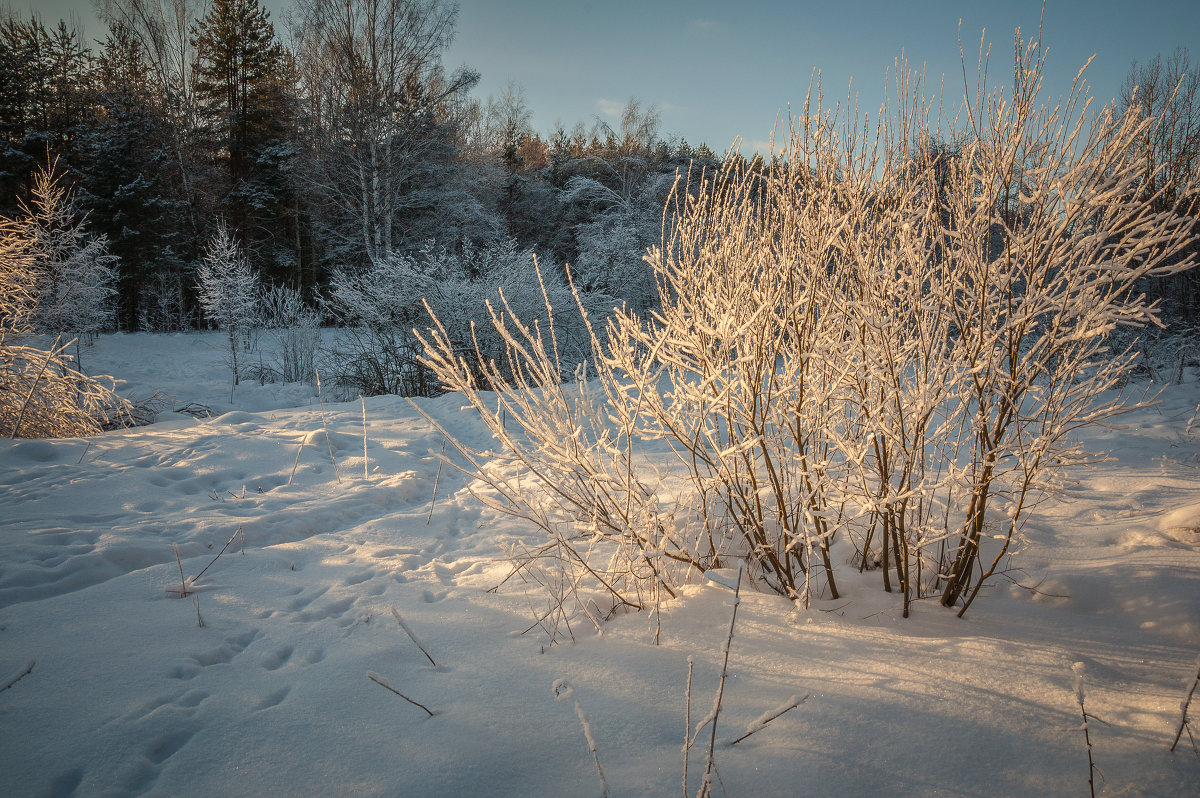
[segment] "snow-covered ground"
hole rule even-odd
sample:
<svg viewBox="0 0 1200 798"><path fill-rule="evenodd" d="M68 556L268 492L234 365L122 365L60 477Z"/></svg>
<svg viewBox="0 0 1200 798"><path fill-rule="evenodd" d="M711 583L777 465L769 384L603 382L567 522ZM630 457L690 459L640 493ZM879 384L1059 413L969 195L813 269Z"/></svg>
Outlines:
<svg viewBox="0 0 1200 798"><path fill-rule="evenodd" d="M0 795L200 795L599 796L603 789L574 702L586 714L611 796L681 795L687 662L694 658L693 724L709 711L719 675L733 592L714 582L693 585L663 610L661 645L646 615L625 615L573 644L548 647L531 626L528 597L513 580L492 593L507 573L504 542L534 533L477 506L460 474L437 470L441 437L403 399L367 398L365 477L362 404L320 404L305 385L240 386L231 405L220 335L108 335L83 354L85 367L127 380L124 391L141 398L156 390L213 408L213 417L199 420L168 412L154 425L86 439L0 442L0 688L34 667L0 695ZM1167 751L1200 644L1200 443L1184 433L1200 395L1200 383L1168 388L1160 406L1088 436L1118 459L1078 473L1066 499L1046 505L1028 530L1032 541L1011 575L1036 593L999 580L962 620L931 602L918 603L908 621L875 583L845 584L845 597L798 613L777 596L742 593L718 733L716 794L733 796L1088 795L1088 767L1071 664L1084 662L1088 709L1109 725L1091 724L1100 795L1200 796L1200 764L1186 737L1173 755ZM420 405L463 439L483 444L486 433L457 396L420 401ZM737 746L728 743L765 712L807 692L811 698ZM242 532L180 600L176 546L188 580L205 568L240 527ZM705 745L693 748L689 790L699 787ZM433 711L433 717L368 678L368 672ZM433 665L397 623L398 612L435 660Z"/></svg>

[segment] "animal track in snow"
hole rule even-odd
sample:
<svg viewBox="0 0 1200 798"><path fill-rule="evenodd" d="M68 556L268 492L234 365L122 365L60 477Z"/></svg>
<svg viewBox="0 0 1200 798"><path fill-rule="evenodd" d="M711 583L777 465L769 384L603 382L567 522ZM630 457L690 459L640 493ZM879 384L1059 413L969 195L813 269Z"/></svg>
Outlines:
<svg viewBox="0 0 1200 798"><path fill-rule="evenodd" d="M320 588L308 596L300 595L288 603L288 609L293 612L303 610L309 606L314 601L328 591L328 586Z"/></svg>
<svg viewBox="0 0 1200 798"><path fill-rule="evenodd" d="M368 570L347 577L342 583L346 586L351 586L363 583L373 578L376 574L374 571Z"/></svg>
<svg viewBox="0 0 1200 798"><path fill-rule="evenodd" d="M277 670L282 667L288 662L294 651L294 647L290 645L284 645L267 654L262 660L260 664L265 670L272 671Z"/></svg>
<svg viewBox="0 0 1200 798"><path fill-rule="evenodd" d="M286 686L272 692L262 699L255 707L255 711L261 711L281 704L286 698L289 693L291 688Z"/></svg>
<svg viewBox="0 0 1200 798"><path fill-rule="evenodd" d="M348 597L334 601L314 610L301 612L298 616L299 621L309 622L322 620L328 618L339 618L343 615L354 605L356 598Z"/></svg>
<svg viewBox="0 0 1200 798"><path fill-rule="evenodd" d="M198 726L191 723L185 723L173 730L156 738L145 748L144 753L147 759L155 765L160 765L184 747L197 731Z"/></svg>
<svg viewBox="0 0 1200 798"><path fill-rule="evenodd" d="M259 630L252 630L247 632L227 638L224 644L208 651L192 654L189 658L201 668L205 668L220 664L227 664L248 647L259 634ZM172 674L175 678L189 679L199 674L199 669L194 672L186 664L176 668Z"/></svg>

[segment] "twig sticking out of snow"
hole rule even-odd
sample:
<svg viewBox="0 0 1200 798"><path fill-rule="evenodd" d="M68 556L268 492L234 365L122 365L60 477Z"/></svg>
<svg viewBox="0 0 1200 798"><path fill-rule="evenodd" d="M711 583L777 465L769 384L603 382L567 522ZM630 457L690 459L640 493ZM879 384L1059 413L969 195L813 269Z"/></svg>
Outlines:
<svg viewBox="0 0 1200 798"><path fill-rule="evenodd" d="M199 598L196 594L193 598L198 620L198 626L201 628L205 627L206 623L200 611L199 602Z"/></svg>
<svg viewBox="0 0 1200 798"><path fill-rule="evenodd" d="M299 461L300 457L307 439L307 435L303 436L299 445L293 466L289 478L287 486L291 486Z"/></svg>
<svg viewBox="0 0 1200 798"><path fill-rule="evenodd" d="M746 732L740 737L732 741L730 745L735 745L747 738L787 712L797 707L809 698L810 694L806 693L802 696L798 695L791 696L786 703L767 712L746 726Z"/></svg>
<svg viewBox="0 0 1200 798"><path fill-rule="evenodd" d="M684 798L688 797L688 776L689 754L692 746L691 725L691 693L694 665L693 657L689 656L687 660L688 666L688 672L685 693L685 733L684 744L682 752L684 756L682 785Z"/></svg>
<svg viewBox="0 0 1200 798"><path fill-rule="evenodd" d="M583 729L589 750L593 756L594 762L601 782L603 798L608 798L608 785L598 755L598 750L594 733L590 721L578 699L575 695L574 690L564 679L554 681L553 688L556 701L572 698L574 702L574 709Z"/></svg>
<svg viewBox="0 0 1200 798"><path fill-rule="evenodd" d="M365 399L360 393L360 400L362 408L363 441L364 461L364 480L369 480L369 463L367 445L367 420L365 404Z"/></svg>
<svg viewBox="0 0 1200 798"><path fill-rule="evenodd" d="M437 492L443 465L445 462L445 452L446 442L443 438L441 449L441 453L439 460L438 470L435 479L430 509L427 518L426 524L429 526L436 503ZM412 403L410 398L410 404Z"/></svg>
<svg viewBox="0 0 1200 798"><path fill-rule="evenodd" d="M1072 665L1072 669L1076 676L1076 697L1081 711L1082 719L1081 729L1084 733L1089 765L1089 785L1091 798L1095 798L1095 774L1099 772L1103 780L1103 774L1095 764L1092 753L1093 746L1090 737L1089 719L1102 720L1088 713L1085 707L1085 691L1083 683L1085 672L1085 666L1083 662L1077 662Z"/></svg>
<svg viewBox="0 0 1200 798"><path fill-rule="evenodd" d="M1185 728L1188 730L1189 736L1192 740L1193 748L1195 748L1195 741L1192 736L1188 714L1189 707L1198 685L1200 682L1200 655L1198 655L1196 662L1196 676L1192 679L1190 684L1187 688L1184 700L1180 704L1180 714L1179 725L1170 750L1173 753L1177 745Z"/></svg>
<svg viewBox="0 0 1200 798"><path fill-rule="evenodd" d="M242 531L242 527L240 525L227 541L217 555L199 573L190 580L194 584L219 558L234 540ZM243 539L243 552L244 550L244 537ZM201 622L201 626L205 625Z"/></svg>
<svg viewBox="0 0 1200 798"><path fill-rule="evenodd" d="M61 345L61 334L56 340L53 348L46 355L45 360L31 384L9 436L10 440L15 440L21 424L35 394L37 387L53 358L66 347Z"/></svg>
<svg viewBox="0 0 1200 798"><path fill-rule="evenodd" d="M36 663L36 660L31 660L15 674L6 680L0 687L0 692L4 692L12 687L32 671Z"/></svg>
<svg viewBox="0 0 1200 798"><path fill-rule="evenodd" d="M373 672L367 671L367 677L371 680L410 703L425 711L432 718L435 713L422 704L410 698L394 688L381 677Z"/></svg>
<svg viewBox="0 0 1200 798"><path fill-rule="evenodd" d="M182 586L178 589L167 588L167 593L177 593L179 598L183 598L193 593L187 589L187 581L182 568L181 560L178 545L173 543L174 550Z"/></svg>
<svg viewBox="0 0 1200 798"><path fill-rule="evenodd" d="M320 376L319 371L314 370L317 384L319 401L321 409L320 411L323 428L327 443L328 451L335 472L335 476L339 484L341 483L340 471L337 465L332 448L332 444L328 429L323 400L323 396Z"/></svg>
<svg viewBox="0 0 1200 798"><path fill-rule="evenodd" d="M409 627L395 607L390 607L391 611L400 626L412 640L435 668L439 667L423 644L411 628Z"/></svg>
<svg viewBox="0 0 1200 798"><path fill-rule="evenodd" d="M745 566L744 562L739 561L738 573L734 589L734 600L729 631L725 643L723 664L717 691L714 697L712 708L709 713L696 727L689 744L694 744L704 726L710 724L710 736L702 784L697 798L706 798L712 794L712 778L715 768L715 748L718 718L722 708L724 687L727 679L729 657L736 621L737 611L740 604L740 587Z"/></svg>

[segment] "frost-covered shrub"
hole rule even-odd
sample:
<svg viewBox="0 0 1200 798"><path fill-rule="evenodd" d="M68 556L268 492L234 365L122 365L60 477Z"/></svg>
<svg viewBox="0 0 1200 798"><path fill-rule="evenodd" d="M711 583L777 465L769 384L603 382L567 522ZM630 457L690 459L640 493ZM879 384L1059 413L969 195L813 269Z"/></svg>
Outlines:
<svg viewBox="0 0 1200 798"><path fill-rule="evenodd" d="M45 229L35 211L20 218L0 221L0 434L9 437L65 437L93 434L109 426L125 423L129 418L130 404L113 393L111 381L103 382L80 372L69 352L70 342L57 335L49 347L32 342L41 330L38 323L47 319L46 308L63 308L42 295L48 284L44 271L49 255L45 249ZM43 172L37 176L35 184L41 189L54 186L53 175ZM35 204L42 198L53 203L55 194L35 194ZM65 295L58 291L54 296L61 300Z"/></svg>
<svg viewBox="0 0 1200 798"><path fill-rule="evenodd" d="M610 295L637 312L643 312L657 305L658 299L654 272L645 264L644 255L648 247L660 240L662 229L662 208L676 180L675 174L653 173L619 181L620 190L616 190L591 177L577 176L568 180L559 202L588 210L587 220L574 231L579 254L573 266L578 282L585 288Z"/></svg>
<svg viewBox="0 0 1200 798"><path fill-rule="evenodd" d="M263 290L259 306L259 324L266 334L268 341L266 348L267 360L261 361L254 371L255 378L263 382L312 382L315 378L317 353L320 347L321 315L305 303L299 291L287 287L275 286Z"/></svg>
<svg viewBox="0 0 1200 798"><path fill-rule="evenodd" d="M1049 109L1037 102L1044 51L1017 41L1014 87L970 99L974 115L950 149L939 145L916 79L901 68L897 112L870 135L859 122L826 112L815 97L794 120L783 156L758 169L732 165L677 196L664 242L647 255L661 289L661 308L646 319L624 309L597 336L595 369L562 386L548 330L520 327L497 311L492 321L506 348L507 374L487 363L481 369L463 357L447 327L429 336L427 362L439 379L471 400L499 443L499 455L459 447L488 489L480 498L543 529L547 541L518 551L515 572L542 583L550 596L544 618L596 617L597 598L606 595L609 609L650 607L684 580L744 557L757 584L805 604L814 596L836 597L838 568L878 569L884 589L901 593L905 614L914 598L933 597L963 613L1020 542L1022 527L1039 499L1055 489L1061 469L1088 459L1070 437L1073 430L1129 410L1130 399L1112 394L1135 364L1136 354L1113 343L1113 330L1155 322L1157 310L1133 289L1140 279L1189 269L1194 226L1182 207L1138 200L1143 171L1130 146L1155 120L1088 109L1080 81L1064 105ZM676 455L673 467L650 467L664 451ZM1197 196L1195 183L1178 196Z"/></svg>
<svg viewBox="0 0 1200 798"><path fill-rule="evenodd" d="M185 281L179 273L174 272L152 274L139 288L138 308L139 306L138 329L144 332L174 332L189 329L194 320L185 301Z"/></svg>
<svg viewBox="0 0 1200 798"><path fill-rule="evenodd" d="M71 192L64 184L55 164L36 174L30 203L25 209L33 248L38 257L36 270L37 324L38 331L65 338L90 338L111 325L113 319L117 257L109 253L107 237L89 234L85 220L81 220Z"/></svg>
<svg viewBox="0 0 1200 798"><path fill-rule="evenodd" d="M249 334L256 328L258 317L258 301L261 289L259 278L226 225L222 222L207 243L197 270L197 287L199 301L207 318L218 327L227 330L230 349L232 381L235 386L239 384L240 376L238 361L239 344L244 348L249 348Z"/></svg>
<svg viewBox="0 0 1200 798"><path fill-rule="evenodd" d="M421 349L413 329L429 326L429 312L444 320L452 348L473 363L477 377L482 378L482 363L498 361L501 374L508 374L505 349L490 320L488 305L499 306L502 295L512 318L526 324L546 324L548 299L552 316L575 306L569 288L558 274L539 275L534 266L534 254L510 241L480 249L467 244L457 251L429 244L415 256L394 255L359 273L335 272L327 302L333 314L347 325L334 357L337 380L363 394L430 395L442 387L420 360ZM574 313L561 326L557 355L570 368L585 356L589 348L585 330ZM602 307L602 298L591 298L588 302Z"/></svg>

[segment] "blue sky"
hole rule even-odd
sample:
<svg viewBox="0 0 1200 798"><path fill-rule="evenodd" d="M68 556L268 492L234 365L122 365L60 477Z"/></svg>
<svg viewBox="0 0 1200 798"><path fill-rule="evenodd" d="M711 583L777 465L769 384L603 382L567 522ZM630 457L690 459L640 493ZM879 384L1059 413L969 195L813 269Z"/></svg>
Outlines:
<svg viewBox="0 0 1200 798"><path fill-rule="evenodd" d="M633 96L660 109L663 135L683 136L694 146L703 140L716 150L725 150L736 137L744 139L744 149L760 148L788 103L802 103L814 68L820 69L827 99L845 99L851 79L860 107L874 116L883 97L884 74L903 50L911 65L925 68L929 83L936 86L944 75L947 99L961 98L963 81L958 45L960 20L969 76L973 80L981 29L992 45L991 76L1000 81L1011 71L1013 29L1035 35L1042 12L1041 0L835 0L816 3L775 0L743 0L739 3L691 0L460 0L457 36L445 59L448 68L467 64L483 73L477 96L500 95L510 80L522 84L537 130L546 133L559 121L566 127L609 115ZM1046 99L1060 95L1089 56L1097 55L1087 74L1094 96L1103 101L1115 96L1134 59L1141 61L1191 44L1193 62L1200 62L1200 3L1190 0L1051 0L1046 5L1043 39L1049 49ZM16 9L35 8L50 22L77 10L91 36L101 34L87 0L7 0ZM287 0L265 0L280 30Z"/></svg>

